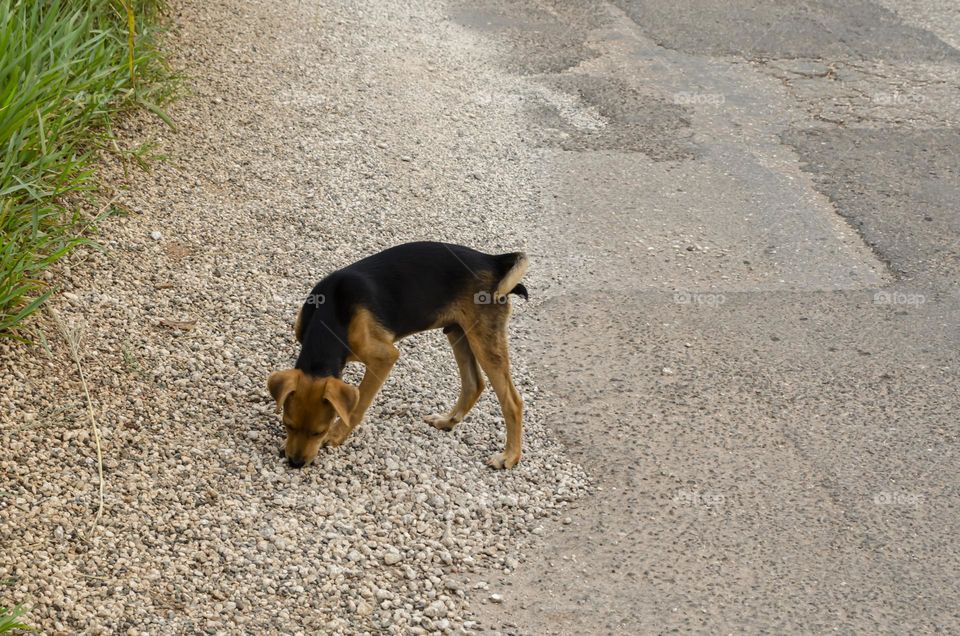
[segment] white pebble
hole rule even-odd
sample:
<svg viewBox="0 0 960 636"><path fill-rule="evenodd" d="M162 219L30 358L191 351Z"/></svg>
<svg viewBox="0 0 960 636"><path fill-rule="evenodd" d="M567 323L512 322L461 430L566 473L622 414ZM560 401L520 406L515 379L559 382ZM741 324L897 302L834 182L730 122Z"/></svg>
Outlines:
<svg viewBox="0 0 960 636"><path fill-rule="evenodd" d="M386 553L383 558L385 565L394 565L398 563L402 560L402 556L398 552L392 551Z"/></svg>

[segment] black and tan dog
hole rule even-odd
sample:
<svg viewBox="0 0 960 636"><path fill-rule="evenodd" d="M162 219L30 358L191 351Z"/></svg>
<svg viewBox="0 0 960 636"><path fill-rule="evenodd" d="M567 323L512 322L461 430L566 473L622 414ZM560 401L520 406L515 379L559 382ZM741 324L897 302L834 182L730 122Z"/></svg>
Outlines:
<svg viewBox="0 0 960 636"><path fill-rule="evenodd" d="M460 372L462 392L449 414L428 416L424 420L440 430L451 430L475 405L483 389L481 370L486 374L498 398L507 426L506 450L491 457L488 463L497 468L512 468L521 458L522 402L510 375L506 328L510 310L509 294L528 295L520 280L529 265L524 253L490 255L459 245L420 241L393 247L330 274L316 285L297 317L295 333L302 346L295 368L270 374L268 386L286 427L285 455L291 466L300 467L313 460L321 446L339 446L359 423L400 355L393 343L410 334L441 327L451 344ZM346 362L360 361L367 367L358 389L340 380Z"/></svg>

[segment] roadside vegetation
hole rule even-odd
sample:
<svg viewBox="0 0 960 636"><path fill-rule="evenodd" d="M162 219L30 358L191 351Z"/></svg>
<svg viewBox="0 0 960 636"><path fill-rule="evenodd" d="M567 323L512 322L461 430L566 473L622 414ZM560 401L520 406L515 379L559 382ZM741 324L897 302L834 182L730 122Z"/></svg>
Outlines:
<svg viewBox="0 0 960 636"><path fill-rule="evenodd" d="M26 611L20 607L16 607L8 611L5 607L0 607L0 634L11 633L15 630L27 630L32 631L32 627L20 621L19 619Z"/></svg>
<svg viewBox="0 0 960 636"><path fill-rule="evenodd" d="M121 151L111 128L117 116L132 109L146 108L167 120L160 107L172 94L174 83L155 44L163 0L0 0L0 338L25 338L29 331L24 322L55 291L55 277L44 273L74 248L88 243L98 224L114 211L111 205L97 196L96 162L99 152L126 152L128 158L139 158L138 151Z"/></svg>

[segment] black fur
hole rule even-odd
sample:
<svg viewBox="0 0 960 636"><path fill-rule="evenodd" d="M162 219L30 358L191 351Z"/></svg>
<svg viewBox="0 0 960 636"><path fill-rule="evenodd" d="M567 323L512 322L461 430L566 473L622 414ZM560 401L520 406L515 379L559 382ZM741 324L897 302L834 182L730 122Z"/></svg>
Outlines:
<svg viewBox="0 0 960 636"><path fill-rule="evenodd" d="M303 345L296 367L314 375L340 377L348 355L347 331L351 318L359 306L368 309L384 327L400 338L433 326L442 310L460 295L477 291L492 293L494 289L484 289L482 281L494 281L493 288L523 255L519 253L490 255L459 245L434 242L416 242L395 246L351 264L327 276L315 286L303 307L301 317ZM509 292L528 299L527 289L519 283Z"/></svg>

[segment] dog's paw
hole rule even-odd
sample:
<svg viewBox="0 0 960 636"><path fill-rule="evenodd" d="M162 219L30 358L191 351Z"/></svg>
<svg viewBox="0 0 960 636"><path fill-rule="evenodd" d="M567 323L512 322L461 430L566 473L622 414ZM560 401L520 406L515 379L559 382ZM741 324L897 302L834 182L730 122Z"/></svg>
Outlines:
<svg viewBox="0 0 960 636"><path fill-rule="evenodd" d="M423 418L424 421L439 430L448 431L452 430L459 421L445 415L434 414L432 415L428 415Z"/></svg>
<svg viewBox="0 0 960 636"><path fill-rule="evenodd" d="M509 469L515 466L519 462L521 457L519 453L515 455L508 455L505 453L497 453L488 460L488 465L496 469Z"/></svg>

